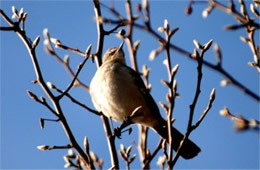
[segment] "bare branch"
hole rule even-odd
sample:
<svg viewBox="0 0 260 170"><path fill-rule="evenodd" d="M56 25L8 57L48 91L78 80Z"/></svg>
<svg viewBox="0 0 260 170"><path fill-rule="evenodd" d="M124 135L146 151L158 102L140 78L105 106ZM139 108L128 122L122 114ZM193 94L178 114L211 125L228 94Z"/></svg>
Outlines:
<svg viewBox="0 0 260 170"><path fill-rule="evenodd" d="M215 99L215 89L213 89L210 95L209 103L208 104L206 108L203 112L196 124L192 126L192 130L196 129L204 119L207 114L211 108L213 103Z"/></svg>
<svg viewBox="0 0 260 170"><path fill-rule="evenodd" d="M79 74L84 65L88 59L90 55L91 49L92 46L90 45L87 50L85 56L85 60L84 58L83 62L78 65L78 68L75 75L73 79L65 91L59 96L58 95L58 99L61 99L67 92L68 94L68 91L72 88L74 84L77 79L77 77Z"/></svg>
<svg viewBox="0 0 260 170"><path fill-rule="evenodd" d="M68 145L62 146L57 146L53 145L55 146L43 145L37 146L38 149L43 151L47 150L62 149L69 149L73 147L69 144Z"/></svg>
<svg viewBox="0 0 260 170"><path fill-rule="evenodd" d="M103 115L99 112L95 110L90 108L84 104L80 102L73 97L68 93L66 93L65 96L69 98L72 102L82 107L90 112L91 112L99 116ZM52 84L52 89L57 91L58 92L62 94L63 92L63 91Z"/></svg>
<svg viewBox="0 0 260 170"><path fill-rule="evenodd" d="M115 145L115 138L112 134L109 124L108 118L103 115L101 117L106 135L109 148L111 160L112 167L111 168L115 169L119 169L119 163ZM96 62L98 67L101 66L102 61L101 57L103 49L104 38L106 34L103 27L103 24L99 22L96 22L97 24L98 37L96 53ZM97 0L93 0L94 7L96 18L98 18L102 17L101 11L100 8L100 2Z"/></svg>
<svg viewBox="0 0 260 170"><path fill-rule="evenodd" d="M260 129L260 121L254 119L248 120L246 119L242 116L236 116L231 113L230 112L228 108L226 107L224 107L224 109L220 111L220 114L223 116L228 117L232 120L235 121L235 129L238 131L252 130L256 130L258 133Z"/></svg>
<svg viewBox="0 0 260 170"><path fill-rule="evenodd" d="M27 49L33 63L35 73L37 78L37 82L41 87L42 89L51 101L59 118L61 124L67 136L71 143L70 145L77 151L82 158L83 161L85 165L88 165L93 168L95 167L93 165L89 165L90 160L89 162L88 158L78 144L70 128L64 115L61 107L59 101L51 92L44 80L36 55L36 53L35 49L26 34L24 30L21 29L18 25L14 23L6 16L2 10L1 9L0 13L3 18L7 21L10 26L11 27L15 27L16 32L25 45Z"/></svg>
<svg viewBox="0 0 260 170"><path fill-rule="evenodd" d="M44 39L45 45L45 49L47 53L48 53L60 62L65 68L69 73L74 80L75 75L71 68L69 64L69 56L65 56L64 60L59 57L57 53L55 51L51 43L49 34L47 29L44 29L44 33L45 41ZM89 89L89 87L83 83L78 79L76 79L74 84L72 85L77 86L79 86L86 90L87 92ZM84 57L86 54L82 52Z"/></svg>
<svg viewBox="0 0 260 170"><path fill-rule="evenodd" d="M223 76L227 79L231 81L234 86L239 89L246 94L256 101L260 102L260 96L255 93L240 82L237 80L229 73L223 68L218 66L219 65L212 64L209 62L205 60L203 60L202 63L207 67L215 71ZM133 26L146 32L150 34L157 39L165 43L165 41L163 37L161 36L155 31L150 27L145 26L147 25L142 25L138 23L134 23ZM175 51L192 60L196 60L191 53L183 49L178 46L174 45L171 42L169 45L171 49ZM117 24L121 22L119 21L118 21L106 19L105 21L104 19L104 23ZM126 22L125 20L124 22Z"/></svg>
<svg viewBox="0 0 260 170"><path fill-rule="evenodd" d="M187 129L182 141L179 146L178 150L177 150L173 159L171 163L170 164L170 168L173 168L177 161L180 155L180 153L182 149L183 144L185 143L191 133L195 128L194 129L192 124L193 120L193 117L195 109L199 96L201 92L201 85L203 73L202 72L203 60L204 54L208 49L211 44L212 44L212 40L209 41L209 42L202 46L196 44L200 44L196 41L195 46L196 46L201 49L201 52L198 57L197 55L196 57L198 65L197 66L197 80L196 89L192 104L190 106L189 120L188 121ZM215 97L215 93L214 90L211 94L210 98L209 105L202 115L202 116L197 124L198 126L204 118L211 107L213 100L214 102Z"/></svg>

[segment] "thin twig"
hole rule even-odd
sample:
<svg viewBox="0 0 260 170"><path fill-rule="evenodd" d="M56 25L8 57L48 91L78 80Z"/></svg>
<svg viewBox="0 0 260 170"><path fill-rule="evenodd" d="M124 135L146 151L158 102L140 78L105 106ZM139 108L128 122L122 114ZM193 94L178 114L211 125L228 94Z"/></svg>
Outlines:
<svg viewBox="0 0 260 170"><path fill-rule="evenodd" d="M0 27L0 31L15 31L14 27Z"/></svg>
<svg viewBox="0 0 260 170"><path fill-rule="evenodd" d="M65 68L71 76L73 79L75 76L75 75L69 64L69 56L65 56L65 59L64 60L59 57L59 56L54 49L50 40L50 38L49 34L47 30L44 31L45 40L47 43L45 47L46 52L52 56L60 62ZM75 87L76 85L81 87L87 91L89 91L89 87L82 82L78 79L77 78L74 84ZM84 55L85 57L85 52Z"/></svg>
<svg viewBox="0 0 260 170"><path fill-rule="evenodd" d="M235 121L235 130L239 131L252 130L256 130L258 133L260 130L260 121L254 119L248 120L244 118L244 117L240 115L241 116L236 116L230 112L228 108L226 107L224 107L224 109L220 111L220 114L223 116L229 117L230 119Z"/></svg>
<svg viewBox="0 0 260 170"><path fill-rule="evenodd" d="M128 26L128 32L126 37L125 35L125 38L127 41L129 54L131 62L132 67L137 73L139 69L138 68L136 58L136 50L134 50L132 37L133 35L133 25L134 21L132 11L132 5L130 0L126 0L126 11L129 23Z"/></svg>
<svg viewBox="0 0 260 170"><path fill-rule="evenodd" d="M51 111L54 115L58 116L58 113L52 108L51 107L47 102L44 97L41 97L41 100L32 92L29 90L27 90L27 92L30 98L43 105L49 109L49 111Z"/></svg>
<svg viewBox="0 0 260 170"><path fill-rule="evenodd" d="M91 48L91 44L88 48L87 53L86 51L85 57L83 61L83 62L78 65L78 68L75 75L73 79L69 85L63 93L59 96L58 95L58 99L60 99L65 95L68 93L68 92L73 86L75 82L76 81L79 74L84 65L88 59L90 54Z"/></svg>
<svg viewBox="0 0 260 170"><path fill-rule="evenodd" d="M111 169L119 169L119 163L116 149L115 144L115 137L116 136L112 135L111 127L110 129L108 118L103 115L101 115L101 118L103 122L103 126L105 131L108 145L110 153L111 162L112 166Z"/></svg>
<svg viewBox="0 0 260 170"><path fill-rule="evenodd" d="M233 85L252 98L257 101L260 102L260 96L255 93L248 88L237 80L229 73L221 67L215 64L213 64L205 60L203 60L203 65L204 65L209 68L212 69L217 72L223 76L227 79L230 80L232 85ZM137 28L142 30L150 34L154 37L162 42L166 43L165 39L154 30L150 27L148 27L145 25L140 24L135 22L133 25ZM192 53L189 52L171 43L169 45L171 49L179 53L183 56L187 57L192 60L196 60L196 59L192 57ZM104 23L115 24L117 24L121 22L121 21L112 20L108 19L104 19ZM126 22L128 21L123 21Z"/></svg>
<svg viewBox="0 0 260 170"><path fill-rule="evenodd" d="M154 158L160 150L162 148L162 144L164 139L162 138L161 138L154 151L150 156L148 159L146 159L145 163L144 161L144 166L142 167L146 167L143 169L147 169L149 164L150 164L150 163Z"/></svg>
<svg viewBox="0 0 260 170"><path fill-rule="evenodd" d="M148 164L144 164L145 160L147 160L147 142L148 132L149 128L141 125L138 125L139 133L139 137L138 148L141 161L142 165L142 169L149 169L150 165Z"/></svg>
<svg viewBox="0 0 260 170"><path fill-rule="evenodd" d="M90 108L84 104L80 102L73 97L68 93L66 93L65 96L69 98L73 103L77 104L90 112L91 112L99 116L101 116L101 113L95 110ZM62 94L63 92L63 91L55 86L53 86L53 89Z"/></svg>
<svg viewBox="0 0 260 170"><path fill-rule="evenodd" d="M97 67L101 66L102 60L102 55L104 40L105 35L105 31L103 27L103 24L99 22L96 22L97 24L98 38L96 50L96 61ZM98 18L102 16L100 8L100 2L97 0L93 0L95 14L96 16L96 18Z"/></svg>
<svg viewBox="0 0 260 170"><path fill-rule="evenodd" d="M57 145L51 146L47 145L43 145L36 147L40 150L44 150L43 151L47 150L62 149L69 149L73 147L69 144L68 145L60 146L55 146Z"/></svg>
<svg viewBox="0 0 260 170"><path fill-rule="evenodd" d="M9 25L14 29L16 29L18 23L17 22L13 22L4 12L1 8L0 10L0 14L2 17L7 23Z"/></svg>
<svg viewBox="0 0 260 170"><path fill-rule="evenodd" d="M203 77L202 70L202 63L204 52L203 50L200 57L199 55L198 59L197 57L198 62L197 71L198 71L197 82L195 94L192 104L191 103L190 108L189 120L188 124L187 131L191 128L193 119L193 117L196 105L201 91L200 86L201 88L202 75Z"/></svg>
<svg viewBox="0 0 260 170"><path fill-rule="evenodd" d="M208 104L206 108L201 115L199 119L196 123L196 124L192 126L191 130L195 130L201 123L204 119L207 114L211 108L213 103L215 99L215 89L213 89L210 95L209 103Z"/></svg>
<svg viewBox="0 0 260 170"><path fill-rule="evenodd" d="M125 6L126 10L126 14L129 21L128 27L127 36L125 36L125 39L128 45L129 56L130 58L132 68L137 72L139 72L139 71L136 58L137 47L134 47L133 40L133 28L134 20L132 10L132 4L130 0L126 0ZM149 163L151 162L145 162L147 159L150 160L150 158L147 158L147 142L148 132L148 128L141 125L138 126L139 130L139 145L139 154L141 158L142 162L142 168L145 169L149 168Z"/></svg>
<svg viewBox="0 0 260 170"><path fill-rule="evenodd" d="M66 50L73 52L79 55L80 55L85 58L86 57L86 53L85 53L81 51L77 48L73 48L62 44L63 43L58 42L60 43L56 43L56 47Z"/></svg>
<svg viewBox="0 0 260 170"><path fill-rule="evenodd" d="M239 13L234 9L236 8L232 8L231 10L231 8L224 5L220 3L215 0L211 0L209 1L211 5L220 9L227 13L231 13L234 17L235 18L240 22L244 24L249 24L247 25L253 26L259 29L260 28L260 24L255 22L256 21L251 20L249 21L246 19Z"/></svg>
<svg viewBox="0 0 260 170"><path fill-rule="evenodd" d="M190 106L190 110L188 123L186 132L182 141L181 141L179 146L171 163L170 164L170 168L173 169L179 157L184 144L188 138L190 134L192 131L192 125L193 117L196 105L201 91L201 83L203 74L202 73L203 60L204 52L207 50L201 49L201 53L193 57L197 59L198 66L197 64L197 80L196 89L192 104Z"/></svg>
<svg viewBox="0 0 260 170"><path fill-rule="evenodd" d="M110 153L112 168L115 169L119 169L119 164L118 157L115 145L115 138L112 134L109 123L108 118L103 115L102 114L101 118L103 122L104 129L106 134L108 145ZM101 57L103 49L104 38L106 34L102 23L98 22L96 22L97 24L98 37L96 53L96 59L97 67L100 67L102 62L102 58ZM102 17L102 16L100 8L100 4L98 0L93 0L94 7L96 18L98 18Z"/></svg>
<svg viewBox="0 0 260 170"><path fill-rule="evenodd" d="M256 22L255 21L254 19L250 18L250 17L247 11L244 1L242 0L239 1L240 7L240 13L237 11L233 2L234 1L230 1L230 5L226 6L222 4L215 0L209 0L209 8L214 9L212 8L217 8L228 14L232 15L236 21L240 23L239 25L230 25L225 27L226 30L236 30L242 28L244 28L248 35L248 39L241 37L242 38L241 40L248 44L253 54L253 56L254 62L250 62L249 65L255 67L258 71L259 74L260 72L260 55L258 50L256 49L258 48L255 44L254 37L254 33L256 29L260 29L260 24ZM257 16L258 18L258 13L253 4L251 4L251 12Z"/></svg>
<svg viewBox="0 0 260 170"><path fill-rule="evenodd" d="M59 100L55 97L47 86L45 82L37 59L35 50L39 41L39 37L37 37L37 38L33 44L30 42L24 30L23 30L19 27L19 23L15 24L12 20L8 18L2 10L1 9L0 13L3 18L7 21L10 26L10 27L14 27L14 31L15 29L17 34L18 35L25 45L31 58L34 68L34 69L37 79L36 79L42 89L51 101L59 118L61 124L71 144L82 158L82 160L87 167L87 165L91 166L88 168L94 168L93 164L88 165L90 161L91 162L86 155L77 142L70 128L64 115L60 105Z"/></svg>

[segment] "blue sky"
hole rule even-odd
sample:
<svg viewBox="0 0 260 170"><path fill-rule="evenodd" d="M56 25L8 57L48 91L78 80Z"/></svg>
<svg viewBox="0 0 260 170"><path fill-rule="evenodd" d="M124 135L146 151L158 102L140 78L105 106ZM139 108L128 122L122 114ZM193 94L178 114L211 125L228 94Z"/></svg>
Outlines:
<svg viewBox="0 0 260 170"><path fill-rule="evenodd" d="M40 87L31 83L35 78L32 63L24 45L14 32L0 32L1 38L0 48L1 74L1 145L0 168L5 169L62 169L64 165L63 157L67 152L66 150L40 151L35 147L39 145L66 145L68 141L60 124L52 122L46 122L45 128L41 129L39 125L39 117L54 118L52 114L45 108L29 98L26 92L29 89L39 96L46 96ZM241 114L248 119L259 119L259 104L234 87L230 86L224 88L220 86L220 81L225 78L204 66L203 70L202 91L195 111L194 122L198 119L208 102L209 95L212 89L216 87L216 99L211 110L198 129L191 134L190 138L198 144L202 150L198 157L187 161L180 158L176 165L176 169L259 169L259 133L251 132L236 133L233 128L233 122L229 119L219 115L219 111L226 105L235 115ZM247 63L253 59L249 46L238 39L241 35L246 36L244 30L230 32L222 30L225 25L236 24L235 20L230 16L218 10L214 10L207 20L201 17L202 10L206 8L208 4L198 4L194 6L192 16L187 16L184 12L189 1L150 1L152 26L155 30L164 23L164 19L168 19L171 28L180 27L179 31L174 36L171 42L192 53L194 47L193 40L197 40L203 44L212 39L221 46L223 57L223 66L228 72L254 92L259 94L259 76L254 68L249 67ZM93 44L93 52L96 48L97 34L92 1L4 1L0 2L0 7L8 16L12 16L11 9L13 5L19 10L22 6L28 14L26 25L26 34L33 39L40 34L41 40L37 50L37 55L45 80L53 83L61 89L65 89L72 79L62 66L51 56L45 53L43 46L43 37L42 32L44 28L48 28L50 35L65 44L85 51L89 44ZM104 160L104 169L110 168L110 160L103 128L100 118L73 104L67 99L62 99L62 106L72 130L78 141L82 146L84 137L88 136L91 150ZM176 101L173 116L177 120L174 124L180 131L185 132L188 120L189 108L194 96L196 84L196 63L187 59L174 51L171 51L173 65L177 64L181 65L176 77L178 84L178 91L181 96ZM142 41L137 54L138 65L141 70L143 63L151 69L150 80L152 87L152 94L157 103L161 101L166 103L165 97L167 90L160 80L168 78L166 67L162 63L165 57L164 52L153 61L149 61L148 57L151 51L159 46L157 40L142 31L135 29L133 39ZM86 64L79 76L80 80L88 85L96 70L96 65L89 60ZM134 131L131 135L123 134L122 139L116 140L117 150L122 142L125 146L138 142L137 136L138 132L137 126L132 126ZM74 88L69 92L75 97L82 102L93 108L88 92L80 88ZM67 51L56 49L59 56L70 55L72 69L76 70L78 64L82 61L81 57ZM105 39L104 50L111 47L117 46L122 42L113 34ZM153 151L160 137L151 130L149 134L149 146ZM125 16L125 6L123 1L115 1L116 8ZM212 48L205 55L205 60L215 63L215 57ZM131 166L135 169L140 168L139 156ZM102 8L103 16L111 17L108 11ZM159 168L156 164L157 158L151 164L151 168ZM256 42L259 46L259 31L256 31ZM140 1L133 1L134 14L138 14L135 10L135 5ZM124 49L127 56L127 61L130 65L126 45ZM135 145L131 154L138 153ZM124 162L120 159L120 166L124 169ZM7 26L1 17L1 26ZM165 116L164 110L160 108L161 114ZM103 1L110 6L110 1ZM246 1L248 8L251 1ZM227 4L227 0L221 2ZM105 26L107 30L111 26Z"/></svg>

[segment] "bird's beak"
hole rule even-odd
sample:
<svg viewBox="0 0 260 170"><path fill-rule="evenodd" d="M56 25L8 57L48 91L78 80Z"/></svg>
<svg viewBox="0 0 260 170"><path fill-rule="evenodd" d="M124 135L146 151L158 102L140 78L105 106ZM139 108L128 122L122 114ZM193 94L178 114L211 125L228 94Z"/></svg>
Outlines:
<svg viewBox="0 0 260 170"><path fill-rule="evenodd" d="M124 44L124 40L120 45L118 49L118 51L122 50Z"/></svg>

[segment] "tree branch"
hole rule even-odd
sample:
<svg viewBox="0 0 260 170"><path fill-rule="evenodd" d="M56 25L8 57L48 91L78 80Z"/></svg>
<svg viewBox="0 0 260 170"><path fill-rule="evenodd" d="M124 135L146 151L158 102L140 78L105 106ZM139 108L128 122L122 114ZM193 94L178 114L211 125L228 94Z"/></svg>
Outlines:
<svg viewBox="0 0 260 170"><path fill-rule="evenodd" d="M203 60L202 63L207 67L215 71L223 76L227 79L230 80L231 84L258 102L260 102L260 96L259 96L244 85L237 80L223 68L218 66L219 65L212 64L209 62L205 60ZM150 27L147 27L147 25L137 24L139 23L134 23L133 26L144 31L150 34L154 37L160 41L165 43L166 42L164 38L161 36L155 31ZM171 43L169 45L171 49L188 58L192 60L197 60L191 56L193 54ZM104 19L103 22L106 23L113 24L117 24L121 22L121 21L112 20L108 19ZM125 20L124 21L124 22L128 22L129 25L129 22Z"/></svg>
<svg viewBox="0 0 260 170"><path fill-rule="evenodd" d="M108 118L103 115L102 114L101 118L103 122L104 129L106 133L108 145L110 153L112 168L115 169L119 169L119 163L115 145L115 138L112 134L109 123ZM102 62L102 58L101 57L103 49L104 38L106 34L105 30L104 32L103 24L99 22L95 22L97 23L98 37L98 39L96 53L96 62L98 67L100 67ZM98 0L93 0L94 7L96 18L98 18L102 17L101 11L100 8L100 4Z"/></svg>
<svg viewBox="0 0 260 170"><path fill-rule="evenodd" d="M68 124L66 119L60 106L59 100L52 94L50 90L47 86L44 80L36 55L36 48L39 41L39 37L38 36L32 44L29 40L29 39L26 34L25 31L20 29L19 24L16 24L9 19L4 13L1 9L0 13L3 18L7 21L11 28L12 27L13 27L17 34L23 42L25 45L31 58L34 68L34 69L37 79L36 79L39 84L52 103L59 118L61 124L71 144L70 144L79 154L82 158L83 161L86 166L90 161L84 152L78 144ZM94 168L94 166L90 164L90 168Z"/></svg>

